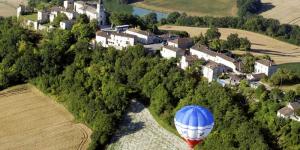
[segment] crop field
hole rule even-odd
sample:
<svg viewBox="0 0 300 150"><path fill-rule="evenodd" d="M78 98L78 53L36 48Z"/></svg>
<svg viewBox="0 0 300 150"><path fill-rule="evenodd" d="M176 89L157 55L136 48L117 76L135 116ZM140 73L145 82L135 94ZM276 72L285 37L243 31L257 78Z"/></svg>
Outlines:
<svg viewBox="0 0 300 150"><path fill-rule="evenodd" d="M285 23L297 25L300 25L300 1L298 0L262 0L262 4L263 2L266 10L267 11L262 12L261 15L267 18L271 18L278 19L281 23Z"/></svg>
<svg viewBox="0 0 300 150"><path fill-rule="evenodd" d="M16 14L16 9L18 6L20 1L21 2L25 0L0 0L0 16L5 16L3 17L11 16L15 16Z"/></svg>
<svg viewBox="0 0 300 150"><path fill-rule="evenodd" d="M211 16L236 16L237 13L236 0L140 0L140 1L133 4L135 6L152 10L162 12L168 12L166 13L177 11L181 12L185 12L189 15L198 16L210 15Z"/></svg>
<svg viewBox="0 0 300 150"><path fill-rule="evenodd" d="M177 136L166 130L159 125L152 116L147 108L136 100L132 100L131 105L127 114L122 121L119 129L113 138L110 145L109 144L108 150L187 150L189 149L185 141L181 139Z"/></svg>
<svg viewBox="0 0 300 150"><path fill-rule="evenodd" d="M247 31L243 30L224 28L219 28L219 30L222 34L221 39L226 39L228 35L232 33L236 33L241 37L246 37L250 40L252 44L252 48L251 53L256 56L261 55L269 55L274 60L276 64L295 63L300 62L300 47L284 42L275 39L261 34ZM170 30L185 31L189 33L191 37L200 35L201 33L205 34L205 33L208 28L190 27L181 26L163 25L165 26L160 26L159 29L166 30ZM235 53L240 54L245 53L244 51L232 51Z"/></svg>
<svg viewBox="0 0 300 150"><path fill-rule="evenodd" d="M56 150L60 149L67 150L80 150L87 149L90 139L91 130L84 125L83 124L75 123L72 115L61 105L44 95L35 88L29 85L20 85L0 92L0 149L13 150L45 149L50 150Z"/></svg>

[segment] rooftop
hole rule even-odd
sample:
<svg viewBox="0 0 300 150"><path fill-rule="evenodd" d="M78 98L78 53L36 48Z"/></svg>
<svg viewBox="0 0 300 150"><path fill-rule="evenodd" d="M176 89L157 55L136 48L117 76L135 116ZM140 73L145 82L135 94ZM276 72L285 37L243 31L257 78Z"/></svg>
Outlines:
<svg viewBox="0 0 300 150"><path fill-rule="evenodd" d="M108 33L110 32L98 31L96 32L96 36L99 36L108 38L110 34Z"/></svg>
<svg viewBox="0 0 300 150"><path fill-rule="evenodd" d="M266 75L264 73L261 73L257 74L252 74L252 76L256 79L261 79L265 77Z"/></svg>
<svg viewBox="0 0 300 150"><path fill-rule="evenodd" d="M191 49L197 50L201 52L205 53L211 56L215 56L214 57L218 54L217 53L209 49L207 46L203 45L195 44L197 45L194 45Z"/></svg>
<svg viewBox="0 0 300 150"><path fill-rule="evenodd" d="M183 45L182 44L184 45L187 44L192 44L193 43L193 39L189 38L177 38L173 40L171 40L168 42L174 43L179 45Z"/></svg>
<svg viewBox="0 0 300 150"><path fill-rule="evenodd" d="M185 52L185 50L178 48L170 46L163 46L163 48L177 52L181 51Z"/></svg>
<svg viewBox="0 0 300 150"><path fill-rule="evenodd" d="M291 108L287 107L284 107L279 110L278 111L279 113L285 116L289 116L293 114L293 110Z"/></svg>
<svg viewBox="0 0 300 150"><path fill-rule="evenodd" d="M207 61L207 62L204 66L209 68L214 69L221 66L221 65L215 62L211 61Z"/></svg>
<svg viewBox="0 0 300 150"><path fill-rule="evenodd" d="M125 33L119 32L121 33L117 32L111 32L112 35L126 37L131 38L135 38L136 36Z"/></svg>
<svg viewBox="0 0 300 150"><path fill-rule="evenodd" d="M141 30L133 28L131 28L127 30L129 30L129 31L137 33L148 36L152 35L150 36L154 35L154 34L148 31Z"/></svg>
<svg viewBox="0 0 300 150"><path fill-rule="evenodd" d="M197 61L195 60L199 60L197 56L195 55L187 55L183 57L186 57L186 61L191 63L192 62Z"/></svg>
<svg viewBox="0 0 300 150"><path fill-rule="evenodd" d="M96 36L99 36L109 38L111 34L112 35L119 36L131 38L135 38L135 36L128 34L124 33L112 32L98 31L96 32Z"/></svg>
<svg viewBox="0 0 300 150"><path fill-rule="evenodd" d="M217 53L217 57L218 56L224 59L233 63L237 61L235 59L228 56L222 53Z"/></svg>
<svg viewBox="0 0 300 150"><path fill-rule="evenodd" d="M298 102L291 102L293 103L289 103L291 109L295 110L300 109L300 103Z"/></svg>
<svg viewBox="0 0 300 150"><path fill-rule="evenodd" d="M262 64L266 66L272 66L276 64L273 62L273 61L265 59L260 59L262 60L256 60L256 62Z"/></svg>

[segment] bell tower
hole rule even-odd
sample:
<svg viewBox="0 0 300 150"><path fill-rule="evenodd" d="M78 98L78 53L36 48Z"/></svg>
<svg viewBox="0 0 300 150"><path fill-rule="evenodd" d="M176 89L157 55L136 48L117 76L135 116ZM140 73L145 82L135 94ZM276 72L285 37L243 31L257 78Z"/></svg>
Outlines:
<svg viewBox="0 0 300 150"><path fill-rule="evenodd" d="M98 19L97 18L98 24L99 26L104 25L106 25L106 15L104 6L104 2L103 1L105 0L99 0L98 5L97 3L97 7Z"/></svg>

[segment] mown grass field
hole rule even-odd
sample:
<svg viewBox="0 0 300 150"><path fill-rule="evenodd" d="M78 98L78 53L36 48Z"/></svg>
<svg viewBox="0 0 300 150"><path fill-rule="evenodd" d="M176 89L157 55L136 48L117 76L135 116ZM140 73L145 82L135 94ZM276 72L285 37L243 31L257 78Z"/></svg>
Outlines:
<svg viewBox="0 0 300 150"><path fill-rule="evenodd" d="M275 39L261 34L243 30L236 29L222 28L218 28L221 33L221 39L226 39L228 35L232 33L236 33L241 37L246 37L250 40L252 44L250 53L256 56L263 55L268 55L274 60L276 64L296 63L300 63L300 47L284 42ZM193 27L179 26L168 25L164 25L164 26L159 27L159 29L166 30L170 30L185 31L189 33L191 37L195 36L199 36L201 33L204 34L208 28ZM241 54L245 53L245 51L233 51L233 53Z"/></svg>
<svg viewBox="0 0 300 150"><path fill-rule="evenodd" d="M236 16L237 13L236 0L142 0L142 1L134 3L133 4L134 6L148 9L163 12L168 12L166 13L177 11L181 12L185 12L189 15L198 16L210 15L211 16Z"/></svg>
<svg viewBox="0 0 300 150"><path fill-rule="evenodd" d="M34 87L29 85L21 85L0 92L0 149L8 150L23 149L21 150L32 149L40 150L41 149L56 150L60 149L65 150L86 150L90 142L90 136L92 131L84 125L74 121L74 117L61 105L46 96Z"/></svg>
<svg viewBox="0 0 300 150"><path fill-rule="evenodd" d="M261 15L267 18L272 18L277 19L282 23L286 23L296 25L300 25L300 0L262 0L262 4L263 2L265 7L269 7L269 9L267 9L267 11L262 12Z"/></svg>
<svg viewBox="0 0 300 150"><path fill-rule="evenodd" d="M16 16L16 9L18 6L20 1L21 3L22 1L25 2L25 0L0 0L0 16L5 16L3 17L12 16Z"/></svg>

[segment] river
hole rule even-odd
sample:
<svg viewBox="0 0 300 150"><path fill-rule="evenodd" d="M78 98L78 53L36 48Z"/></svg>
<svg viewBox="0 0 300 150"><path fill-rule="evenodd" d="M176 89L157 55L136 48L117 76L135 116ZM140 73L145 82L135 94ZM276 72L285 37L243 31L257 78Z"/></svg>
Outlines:
<svg viewBox="0 0 300 150"><path fill-rule="evenodd" d="M157 14L157 18L159 22L162 18L167 18L168 14L166 13L159 12L146 9L137 7L133 7L133 11L132 14L135 15L141 16L141 17L148 14L153 12Z"/></svg>

